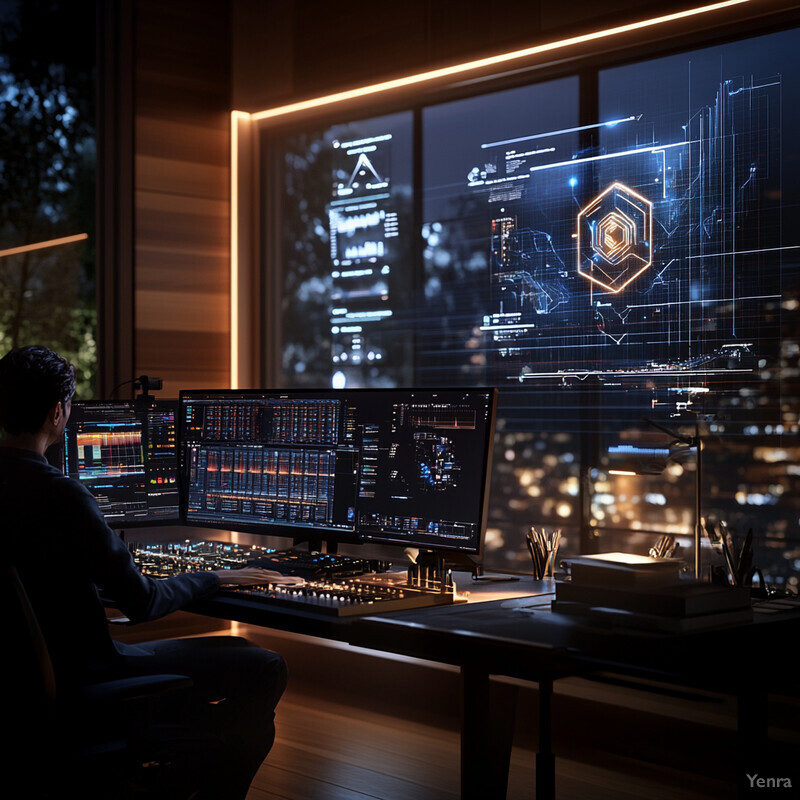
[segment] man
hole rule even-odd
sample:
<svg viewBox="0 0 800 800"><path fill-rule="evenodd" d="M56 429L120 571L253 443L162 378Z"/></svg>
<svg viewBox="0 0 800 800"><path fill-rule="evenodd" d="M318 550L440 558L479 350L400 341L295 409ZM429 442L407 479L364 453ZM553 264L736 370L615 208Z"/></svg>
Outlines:
<svg viewBox="0 0 800 800"><path fill-rule="evenodd" d="M286 669L282 657L231 636L155 642L132 646L112 641L99 591L113 598L116 605L134 622L159 618L215 592L222 585L258 584L282 578L278 574L258 568L185 574L161 581L141 575L123 541L108 527L93 497L85 488L50 465L44 455L49 446L62 440L75 389L74 370L66 359L43 347L31 346L14 349L0 360L0 523L3 562L16 568L41 625L54 667L59 697L69 698L80 686L103 679L165 673L188 675L193 683L188 704L181 698L181 705L168 718L166 703L159 710L166 721L182 723L220 743L213 773L205 778L205 798L244 798L252 779L274 740L274 709L286 685Z"/></svg>

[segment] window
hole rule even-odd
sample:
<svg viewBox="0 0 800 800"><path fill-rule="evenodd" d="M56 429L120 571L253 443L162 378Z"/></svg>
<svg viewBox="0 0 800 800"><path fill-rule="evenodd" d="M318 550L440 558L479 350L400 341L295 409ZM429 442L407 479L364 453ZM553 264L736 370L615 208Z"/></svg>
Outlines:
<svg viewBox="0 0 800 800"><path fill-rule="evenodd" d="M799 31L791 30L633 63L594 65L550 79L486 91L486 84L457 88L458 98L438 97L391 115L319 125L316 131L264 127L262 142L268 182L281 188L284 204L263 204L281 238L278 257L264 266L282 276L283 382L287 385L491 385L500 388L493 486L486 557L489 566L526 569L525 532L530 523L564 527L563 549L631 550L645 553L661 534L675 534L691 562L696 476L695 451L685 441L700 436L705 467L700 488L701 515L724 520L742 539L751 526L760 549L757 561L768 581L797 583L800 526L798 385L800 310L797 144ZM640 475L618 478L612 473L634 461ZM705 565L718 556L703 543Z"/></svg>
<svg viewBox="0 0 800 800"><path fill-rule="evenodd" d="M95 392L96 358L96 317L94 245L95 193L94 84L94 4L27 1L0 3L0 210L0 353L16 346L35 343L51 347L69 358L77 367L80 396L91 397Z"/></svg>

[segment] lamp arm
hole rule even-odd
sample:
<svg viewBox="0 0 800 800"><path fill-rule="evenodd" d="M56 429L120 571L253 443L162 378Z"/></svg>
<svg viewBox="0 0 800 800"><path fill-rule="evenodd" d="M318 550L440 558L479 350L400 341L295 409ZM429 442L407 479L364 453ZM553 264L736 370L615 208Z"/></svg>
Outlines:
<svg viewBox="0 0 800 800"><path fill-rule="evenodd" d="M694 436L689 436L680 434L664 426L657 422L646 417L642 417L643 421L667 434L682 443L691 446L697 446L700 440L698 423L695 421L695 427L696 431Z"/></svg>
<svg viewBox="0 0 800 800"><path fill-rule="evenodd" d="M646 423L666 433L682 443L695 448L696 452L695 484L694 535L694 576L698 581L701 577L701 562L700 553L702 533L701 499L702 483L702 439L700 435L699 421L695 419L695 436L687 436L679 434L646 417L641 417Z"/></svg>

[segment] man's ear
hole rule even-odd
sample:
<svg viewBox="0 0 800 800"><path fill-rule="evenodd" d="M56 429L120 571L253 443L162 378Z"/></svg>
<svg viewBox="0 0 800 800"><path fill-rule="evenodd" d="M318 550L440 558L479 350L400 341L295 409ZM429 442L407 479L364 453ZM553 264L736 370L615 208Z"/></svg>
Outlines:
<svg viewBox="0 0 800 800"><path fill-rule="evenodd" d="M64 411L64 407L61 401L59 401L48 411L47 421L54 425L58 425L65 412Z"/></svg>

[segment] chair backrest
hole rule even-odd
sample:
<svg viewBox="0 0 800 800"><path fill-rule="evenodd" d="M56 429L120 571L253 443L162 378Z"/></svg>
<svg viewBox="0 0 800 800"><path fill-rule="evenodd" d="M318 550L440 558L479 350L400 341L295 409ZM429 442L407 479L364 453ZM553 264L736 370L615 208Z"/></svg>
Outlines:
<svg viewBox="0 0 800 800"><path fill-rule="evenodd" d="M56 692L54 670L46 644L35 613L23 584L15 567L3 564L0 591L2 614L6 621L2 628L6 641L8 660L14 682L14 693L20 701L50 707L55 704ZM27 697L20 697L21 692Z"/></svg>
<svg viewBox="0 0 800 800"><path fill-rule="evenodd" d="M56 703L56 683L52 661L34 609L17 569L4 562L0 568L0 629L4 636L3 649L5 668L0 690L5 726L11 736L0 748L0 775L12 785L16 780L36 789L36 798L63 798L63 783L80 786L82 796L101 797L121 797L128 788L129 773L143 759L149 763L163 762L161 768L148 770L148 782L154 786L160 781L173 780L170 762L163 760L165 751L174 755L172 741L186 749L189 741L197 752L213 754L220 744L214 739L208 744L190 731L171 734L171 740L150 719L151 703L163 694L191 686L191 680L184 675L161 674L106 681L88 685L79 696L79 707L64 701L63 691L59 708ZM175 786L175 790L158 796L179 798L192 794L199 784L188 771ZM132 749L133 741L148 748L140 753ZM136 781L145 774L135 771Z"/></svg>
<svg viewBox="0 0 800 800"><path fill-rule="evenodd" d="M4 678L1 689L6 727L10 735L2 749L2 768L4 776L12 776L28 781L31 775L38 775L36 784L43 789L42 796L51 796L44 792L46 775L42 777L41 753L50 750L59 737L56 731L56 685L52 662L34 610L17 571L12 565L4 564L0 570L0 626L4 639Z"/></svg>

